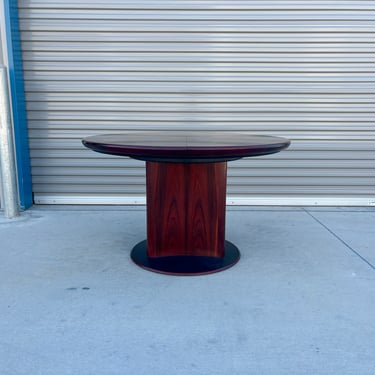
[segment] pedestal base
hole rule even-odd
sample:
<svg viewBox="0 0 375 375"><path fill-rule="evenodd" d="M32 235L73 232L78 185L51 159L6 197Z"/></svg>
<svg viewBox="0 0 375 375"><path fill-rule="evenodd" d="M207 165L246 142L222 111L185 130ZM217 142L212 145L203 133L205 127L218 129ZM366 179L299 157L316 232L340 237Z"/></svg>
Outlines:
<svg viewBox="0 0 375 375"><path fill-rule="evenodd" d="M147 249L149 257L193 256L220 257L224 256L226 193L227 162L213 163L168 163L146 162L147 200Z"/></svg>
<svg viewBox="0 0 375 375"><path fill-rule="evenodd" d="M136 245L131 252L131 259L139 266L150 271L164 274L177 275L203 275L218 272L229 268L237 263L240 258L240 253L237 247L229 241L225 241L225 253L224 257L195 256L187 255L152 257L147 257L147 241L145 240Z"/></svg>

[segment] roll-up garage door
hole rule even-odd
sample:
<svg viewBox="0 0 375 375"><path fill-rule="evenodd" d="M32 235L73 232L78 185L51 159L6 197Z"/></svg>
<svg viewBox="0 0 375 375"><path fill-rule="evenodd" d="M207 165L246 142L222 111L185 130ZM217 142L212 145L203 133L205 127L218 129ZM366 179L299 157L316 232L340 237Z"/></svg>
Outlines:
<svg viewBox="0 0 375 375"><path fill-rule="evenodd" d="M121 0L97 1L19 0L19 8L34 195L35 203L143 203L145 199L144 164L138 161L94 153L81 145L81 138L91 135L141 129L151 131L174 129L249 131L258 134L284 136L292 139L292 146L282 153L270 156L240 160L229 164L228 179L228 203L249 204L316 204L375 205L375 1L259 1L189 0L131 1Z"/></svg>

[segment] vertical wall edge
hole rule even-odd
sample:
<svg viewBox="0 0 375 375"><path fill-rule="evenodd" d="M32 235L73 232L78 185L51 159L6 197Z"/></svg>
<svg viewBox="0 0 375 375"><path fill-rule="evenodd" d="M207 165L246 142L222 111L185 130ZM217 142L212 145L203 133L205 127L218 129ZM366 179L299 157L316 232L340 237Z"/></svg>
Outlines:
<svg viewBox="0 0 375 375"><path fill-rule="evenodd" d="M20 205L22 209L28 209L33 203L31 171L29 151L29 144L26 111L23 72L18 13L18 6L16 0L4 0L4 11L8 61L9 80L14 133L18 183Z"/></svg>

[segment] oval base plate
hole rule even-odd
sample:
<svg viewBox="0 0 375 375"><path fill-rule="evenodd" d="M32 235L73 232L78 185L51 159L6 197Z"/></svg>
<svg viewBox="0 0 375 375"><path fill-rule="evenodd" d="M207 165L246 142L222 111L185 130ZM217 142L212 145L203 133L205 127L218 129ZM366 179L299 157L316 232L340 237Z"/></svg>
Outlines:
<svg viewBox="0 0 375 375"><path fill-rule="evenodd" d="M229 241L225 241L225 255L221 258L216 257L181 255L177 256L149 257L147 255L147 241L145 240L137 244L133 249L131 253L131 259L139 266L147 270L163 274L189 276L190 275L204 275L222 271L231 267L239 261L240 257L240 253L237 247Z"/></svg>

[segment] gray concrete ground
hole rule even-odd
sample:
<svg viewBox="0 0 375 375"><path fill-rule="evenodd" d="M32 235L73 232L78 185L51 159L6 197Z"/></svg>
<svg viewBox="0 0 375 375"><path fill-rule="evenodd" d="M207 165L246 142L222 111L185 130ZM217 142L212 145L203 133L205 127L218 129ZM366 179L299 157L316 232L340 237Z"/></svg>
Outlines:
<svg viewBox="0 0 375 375"><path fill-rule="evenodd" d="M375 375L375 209L345 208L227 208L227 239L237 244L243 254L240 262L229 270L207 276L185 277L166 276L145 271L132 263L129 257L132 246L145 237L145 212L143 207L106 208L102 207L39 207L25 211L19 219L0 219L0 375L58 375L63 374L86 375L157 375L174 374L179 375L302 374Z"/></svg>

